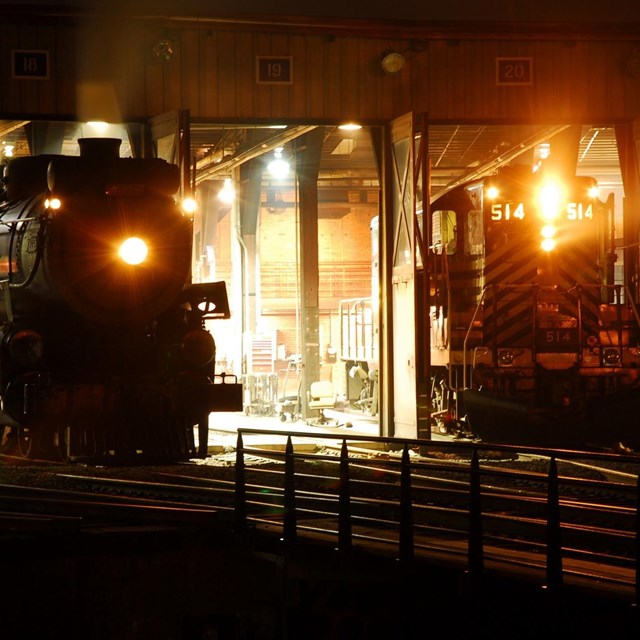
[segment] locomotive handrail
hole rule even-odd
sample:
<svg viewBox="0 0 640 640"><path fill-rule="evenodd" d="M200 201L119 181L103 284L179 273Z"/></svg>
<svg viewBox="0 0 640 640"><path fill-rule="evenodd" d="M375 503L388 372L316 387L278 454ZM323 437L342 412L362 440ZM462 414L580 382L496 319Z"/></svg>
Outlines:
<svg viewBox="0 0 640 640"><path fill-rule="evenodd" d="M482 293L468 327L463 344L463 389L467 389L467 365L466 361L467 347L467 343L470 336L476 318L483 304L487 290L491 285L486 285L483 289Z"/></svg>
<svg viewBox="0 0 640 640"><path fill-rule="evenodd" d="M640 328L640 314L634 300L630 288L627 286L624 287L625 292L625 296L629 303L637 323Z"/></svg>

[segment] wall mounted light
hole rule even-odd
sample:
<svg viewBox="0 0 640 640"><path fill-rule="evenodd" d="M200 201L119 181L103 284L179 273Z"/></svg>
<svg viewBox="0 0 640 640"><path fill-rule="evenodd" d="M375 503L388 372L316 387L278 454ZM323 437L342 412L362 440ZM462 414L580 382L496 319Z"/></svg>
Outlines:
<svg viewBox="0 0 640 640"><path fill-rule="evenodd" d="M386 51L382 54L381 65L383 70L386 74L393 75L401 71L405 64L405 58L403 54L395 51Z"/></svg>
<svg viewBox="0 0 640 640"><path fill-rule="evenodd" d="M154 43L152 47L152 55L155 60L159 62L168 62L175 56L177 49L176 43L169 39L161 39Z"/></svg>
<svg viewBox="0 0 640 640"><path fill-rule="evenodd" d="M277 180L281 180L287 177L289 172L289 163L284 159L282 157L283 147L279 147L274 150L274 159L269 162L267 168L272 177Z"/></svg>

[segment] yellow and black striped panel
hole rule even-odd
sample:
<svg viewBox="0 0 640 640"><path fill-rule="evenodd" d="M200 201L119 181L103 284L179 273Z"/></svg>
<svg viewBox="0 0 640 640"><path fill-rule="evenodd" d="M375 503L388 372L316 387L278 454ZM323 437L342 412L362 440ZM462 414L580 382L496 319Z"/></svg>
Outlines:
<svg viewBox="0 0 640 640"><path fill-rule="evenodd" d="M566 323L567 317L577 319L581 314L583 336L595 332L597 325L597 314L600 301L600 289L596 287L580 287L580 285L600 285L595 238L576 237L576 242L570 242L568 236L554 252L548 253L539 250L538 234L517 232L506 236L500 246L489 247L485 257L484 279L488 289L485 299L484 334L487 346L498 347L533 347L536 327L541 313L547 317L553 312Z"/></svg>

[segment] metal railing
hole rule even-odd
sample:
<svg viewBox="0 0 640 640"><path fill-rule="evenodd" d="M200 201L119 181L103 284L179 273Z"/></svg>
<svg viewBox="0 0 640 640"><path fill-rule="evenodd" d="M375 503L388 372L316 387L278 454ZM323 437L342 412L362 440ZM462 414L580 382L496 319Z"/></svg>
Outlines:
<svg viewBox="0 0 640 640"><path fill-rule="evenodd" d="M487 570L536 581L550 593L563 591L566 581L589 583L591 588L619 591L632 605L640 602L638 549L640 545L639 502L640 456L444 441L380 438L242 428L238 430L235 475L235 524L238 531L276 526L285 546L299 545L304 537L323 538L345 556L351 554L355 545L366 553L392 555L407 566L447 554L464 572L468 589L481 584ZM245 439L256 434L281 437L285 445L281 451L245 445ZM282 464L270 468L263 482L261 466L247 466L247 456L267 457ZM312 441L316 447L296 447L296 443Z"/></svg>

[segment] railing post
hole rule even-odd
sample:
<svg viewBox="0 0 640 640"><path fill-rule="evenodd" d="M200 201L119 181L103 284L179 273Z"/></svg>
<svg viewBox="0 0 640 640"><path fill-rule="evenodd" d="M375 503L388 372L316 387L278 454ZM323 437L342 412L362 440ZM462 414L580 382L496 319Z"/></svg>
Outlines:
<svg viewBox="0 0 640 640"><path fill-rule="evenodd" d="M235 481L235 523L237 532L245 532L247 528L246 497L246 483L244 457L244 452L242 434L238 432L236 448Z"/></svg>
<svg viewBox="0 0 640 640"><path fill-rule="evenodd" d="M295 479L293 447L291 437L292 436L288 436L285 452L284 501L283 540L286 544L291 544L295 543L297 535L297 517L295 505Z"/></svg>
<svg viewBox="0 0 640 640"><path fill-rule="evenodd" d="M563 583L563 573L561 548L559 494L558 471L555 456L552 456L550 460L548 478L547 521L547 557L546 580L546 588L551 592L556 592L562 589Z"/></svg>
<svg viewBox="0 0 640 640"><path fill-rule="evenodd" d="M480 469L477 448L474 447L470 465L469 508L468 575L469 585L472 591L477 588L482 578L484 571L483 540L480 476Z"/></svg>
<svg viewBox="0 0 640 640"><path fill-rule="evenodd" d="M411 486L411 471L408 445L405 443L402 456L401 466L400 507L399 538L399 560L404 563L411 562L414 558L414 547L413 528L412 509Z"/></svg>
<svg viewBox="0 0 640 640"><path fill-rule="evenodd" d="M338 533L338 550L343 553L347 553L351 550L352 540L351 515L349 470L349 462L347 444L345 439L343 439L340 458L339 506L338 521L339 526Z"/></svg>
<svg viewBox="0 0 640 640"><path fill-rule="evenodd" d="M634 604L636 607L640 607L640 558L639 554L640 548L640 475L639 473L637 482L636 499L636 534L635 555L636 559L635 570L635 600Z"/></svg>

